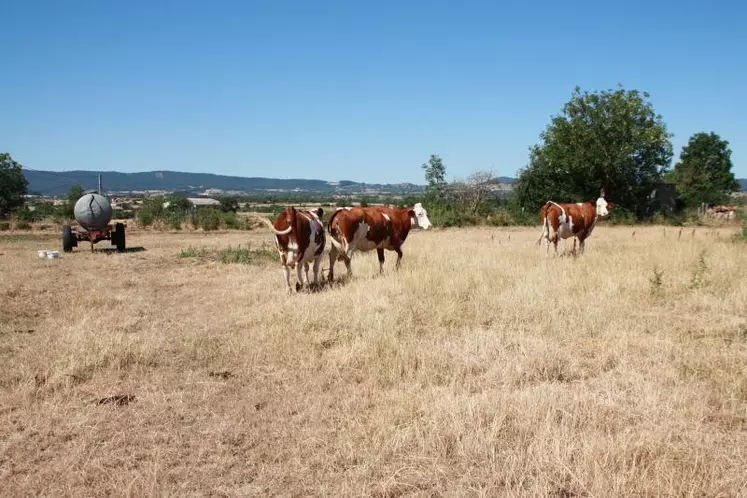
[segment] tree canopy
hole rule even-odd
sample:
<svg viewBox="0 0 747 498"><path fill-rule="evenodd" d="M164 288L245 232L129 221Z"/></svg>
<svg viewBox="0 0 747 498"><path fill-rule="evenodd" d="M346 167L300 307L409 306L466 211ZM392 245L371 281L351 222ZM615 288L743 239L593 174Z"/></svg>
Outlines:
<svg viewBox="0 0 747 498"><path fill-rule="evenodd" d="M515 190L519 204L527 209L535 210L548 200L571 202L595 200L603 187L610 200L641 218L651 214L654 203L653 192L661 183L669 167L672 156L671 138L661 117L654 112L648 93L620 88L614 91L582 92L576 87L569 102L564 105L561 113L552 117L550 123L540 136L541 143L531 148L529 165L520 171Z"/></svg>
<svg viewBox="0 0 747 498"><path fill-rule="evenodd" d="M678 199L686 206L695 207L702 203L713 204L724 202L730 192L739 191L739 185L732 172L731 151L728 142L713 132L709 133L701 132L693 135L682 149L679 160L674 169L673 175L676 186Z"/></svg>
<svg viewBox="0 0 747 498"><path fill-rule="evenodd" d="M426 186L425 193L426 197L432 202L439 202L443 201L445 195L446 183L445 174L446 176L446 168L439 156L432 154L429 159L429 162L421 165L425 173Z"/></svg>
<svg viewBox="0 0 747 498"><path fill-rule="evenodd" d="M0 216L4 216L21 207L24 205L24 197L27 192L27 187L28 183L23 173L21 165L12 159L9 153L0 153Z"/></svg>

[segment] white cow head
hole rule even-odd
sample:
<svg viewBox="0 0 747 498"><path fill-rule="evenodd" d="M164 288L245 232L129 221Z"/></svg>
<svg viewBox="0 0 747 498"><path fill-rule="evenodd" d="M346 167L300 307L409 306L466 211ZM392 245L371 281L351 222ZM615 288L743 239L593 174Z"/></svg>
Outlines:
<svg viewBox="0 0 747 498"><path fill-rule="evenodd" d="M599 197L596 202L596 212L597 216L601 217L605 217L609 215L609 211L612 207L612 203L607 201L604 197Z"/></svg>
<svg viewBox="0 0 747 498"><path fill-rule="evenodd" d="M426 209L422 205L421 203L416 203L410 211L411 221L412 226L427 230L433 227L428 218Z"/></svg>

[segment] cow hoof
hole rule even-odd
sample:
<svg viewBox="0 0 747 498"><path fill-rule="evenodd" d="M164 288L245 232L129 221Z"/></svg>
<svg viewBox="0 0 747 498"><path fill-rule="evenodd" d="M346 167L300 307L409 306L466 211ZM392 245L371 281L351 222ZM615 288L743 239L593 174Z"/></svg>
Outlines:
<svg viewBox="0 0 747 498"><path fill-rule="evenodd" d="M295 288L296 288L296 292L298 292L302 289L302 285L301 284L297 282Z"/></svg>

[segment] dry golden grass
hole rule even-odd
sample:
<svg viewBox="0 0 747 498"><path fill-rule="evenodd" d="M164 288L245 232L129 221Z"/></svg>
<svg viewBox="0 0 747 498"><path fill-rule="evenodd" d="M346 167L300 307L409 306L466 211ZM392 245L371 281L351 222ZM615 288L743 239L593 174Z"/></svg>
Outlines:
<svg viewBox="0 0 747 498"><path fill-rule="evenodd" d="M354 256L354 279L318 293L287 295L278 263L222 264L211 258L178 258L180 248L223 248L271 241L266 230L217 234L129 232L127 243L147 250L122 254L87 253L85 245L55 261L37 259L36 249L58 249L57 234L1 235L0 242L0 486L3 495L88 496L119 495L280 496L747 496L747 245L728 241L733 229L698 229L640 228L598 226L584 256L549 258L535 245L540 229L454 229L412 234L405 245L402 271L394 273L394 253L387 253L387 274L379 278L375 253Z"/></svg>

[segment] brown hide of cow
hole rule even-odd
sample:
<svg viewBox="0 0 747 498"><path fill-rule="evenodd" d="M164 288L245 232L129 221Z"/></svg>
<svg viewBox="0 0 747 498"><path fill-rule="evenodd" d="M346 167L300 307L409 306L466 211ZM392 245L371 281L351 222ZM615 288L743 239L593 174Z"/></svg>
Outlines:
<svg viewBox="0 0 747 498"><path fill-rule="evenodd" d="M553 235L551 242L556 243L558 240L558 231L560 224L560 218L562 214L561 206L565 211L566 215L572 218L572 233L582 242L589 236L595 222L596 216L596 207L594 203L586 202L578 204L574 203L553 203L549 201L541 207L540 216L540 222L544 224L546 217L553 230Z"/></svg>
<svg viewBox="0 0 747 498"><path fill-rule="evenodd" d="M281 256L281 262L283 266L287 265L291 268L294 268L296 263L302 263L301 259L310 244L311 230L310 223L315 219L313 215L310 211L298 211L293 206L289 206L274 219L273 226L280 231L285 231L290 225L292 229L288 235L275 235L278 245L283 252ZM316 241L318 249L315 255L319 255L324 249L323 241L324 237L323 225L320 224L320 228L317 232L316 237ZM291 242L295 242L298 248L294 261L286 261L286 253ZM324 211L320 208L315 211L320 220Z"/></svg>
<svg viewBox="0 0 747 498"><path fill-rule="evenodd" d="M400 248L408 236L411 226L411 218L415 215L411 208L400 209L379 207L340 209L333 214L328 223L329 232L334 236L339 236L348 242L352 242L356 232L362 223L366 223L369 228L365 238L376 245L379 251L383 251L384 248L394 250L401 256ZM341 253L340 258L344 257ZM385 216L389 217L388 221Z"/></svg>

